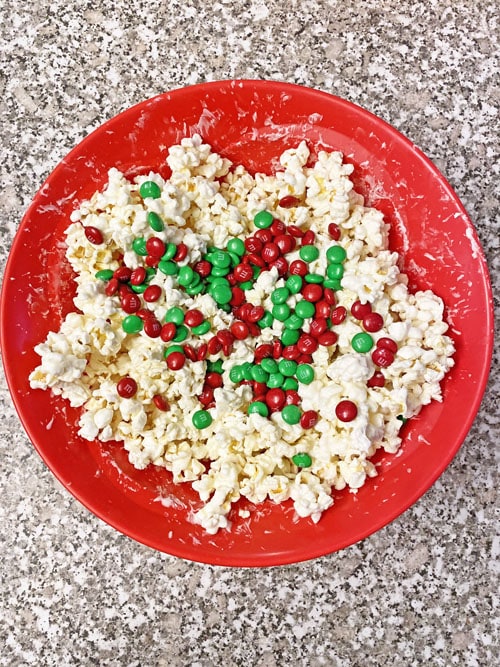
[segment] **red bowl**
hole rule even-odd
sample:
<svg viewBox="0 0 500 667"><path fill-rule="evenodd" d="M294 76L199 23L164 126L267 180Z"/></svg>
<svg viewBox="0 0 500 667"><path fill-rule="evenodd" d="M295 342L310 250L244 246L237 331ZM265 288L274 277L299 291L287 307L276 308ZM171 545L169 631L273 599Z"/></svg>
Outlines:
<svg viewBox="0 0 500 667"><path fill-rule="evenodd" d="M359 541L390 522L410 506L432 485L458 451L477 413L487 380L493 342L493 313L491 289L485 260L475 231L464 208L443 176L420 150L388 124L354 104L325 93L290 84L267 81L224 81L197 85L166 93L126 110L89 135L56 167L33 200L21 223L7 263L1 301L1 340L6 376L16 409L28 434L43 460L64 486L93 513L129 537L164 552L195 561L232 566L267 566L296 562L328 554ZM272 171L281 152L305 139L313 149L339 149L355 167L354 182L369 204L382 210L391 226L390 247L399 252L412 289L430 288L444 299L451 335L456 346L456 365L443 381L443 403L433 402L404 427L404 442L398 455L376 454L379 475L354 494L348 491L334 492L335 504L316 525L310 520L296 520L291 504L263 503L245 520L232 512L233 528L211 537L189 521L189 514L199 503L189 485L173 485L167 471L151 466L143 472L132 468L120 443L88 443L77 436L78 412L47 391L31 390L27 377L40 360L34 349L72 308L73 285L62 242L71 211L105 184L109 167L115 166L130 176L153 169L168 175L165 164L168 147L196 131L218 152L252 171Z"/></svg>

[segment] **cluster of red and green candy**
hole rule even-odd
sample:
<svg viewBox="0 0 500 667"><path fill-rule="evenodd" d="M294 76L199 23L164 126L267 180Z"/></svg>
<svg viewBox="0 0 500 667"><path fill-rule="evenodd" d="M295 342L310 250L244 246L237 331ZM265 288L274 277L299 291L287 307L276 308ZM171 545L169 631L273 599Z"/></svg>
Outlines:
<svg viewBox="0 0 500 667"><path fill-rule="evenodd" d="M144 265L132 270L124 265L115 270L98 271L96 277L106 281L105 291L109 296L118 295L126 316L122 322L124 332L131 334L143 331L148 336L172 343L164 351L167 367L178 371L187 361L207 360L207 371L202 392L198 397L204 409L194 413L193 422L198 429L208 427L213 419L207 409L214 407L214 390L222 385L222 359L210 360L208 356L230 356L235 341L257 336L277 319L285 325L280 338L255 348L254 362L233 367L230 372L232 382L251 385L255 396L247 411L265 416L280 411L285 422L311 428L318 422L318 413L313 410L301 412L298 383L309 384L314 378L311 355L321 346L329 347L336 343L337 335L332 327L341 323L347 315L345 308L337 305L335 291L340 289L346 255L344 248L334 242L328 249L326 275L311 272L308 265L319 257L313 230L304 231L295 225L286 225L264 209L254 217L255 233L245 239L231 238L224 249L209 247L204 257L191 266L185 262L189 251L185 244L166 243L157 236L135 238L132 244L133 251L143 259ZM158 271L172 278L190 297L208 292L220 309L233 314L235 320L229 328L217 331L207 340L205 335L210 332L211 324L198 309L185 310L177 306L168 309L163 323L141 302L154 303L162 297L162 287L149 282ZM361 320L365 331L354 336L351 347L361 353L369 351L374 343L370 334L381 329L384 320L369 305L356 302L351 309L352 315ZM246 301L245 292L251 289L261 272L274 268L285 281L284 286L275 289L271 295L272 309L267 311ZM372 354L373 362L382 367L392 362L397 346L391 339L381 338ZM353 420L358 413L354 402L343 400L336 407L336 418L345 422ZM133 378L123 378L118 384L119 395L129 397L135 394ZM144 198L161 196L159 187L150 180L141 185L140 193ZM152 232L161 232L165 224L156 213L149 211L147 219ZM85 227L86 238L95 245L103 242L102 233L94 227ZM383 386L384 377L378 370L368 382L370 387ZM333 223L327 228L332 241L339 241L340 228ZM301 202L294 197L286 197L279 201L281 207L295 206ZM285 255L297 249L299 258L289 262ZM195 342L196 336L205 336L198 346ZM121 391L120 382L127 387Z"/></svg>

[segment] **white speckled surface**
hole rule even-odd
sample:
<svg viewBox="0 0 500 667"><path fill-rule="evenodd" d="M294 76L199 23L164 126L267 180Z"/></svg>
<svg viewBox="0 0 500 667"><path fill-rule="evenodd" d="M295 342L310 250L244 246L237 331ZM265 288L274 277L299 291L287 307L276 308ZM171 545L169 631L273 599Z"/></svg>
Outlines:
<svg viewBox="0 0 500 667"><path fill-rule="evenodd" d="M434 487L417 504L385 529L346 551L303 564L264 570L243 570L197 565L159 554L120 535L83 509L55 480L31 446L17 418L2 375L0 420L2 453L0 642L1 665L254 666L345 666L494 665L499 651L497 589L499 542L497 535L499 403L497 348L489 384L478 418L458 455ZM161 92L187 84L230 77L284 79L335 93L380 115L414 141L443 171L468 209L486 253L497 295L499 279L498 10L489 2L314 1L156 2L22 2L0 8L0 71L2 126L0 221L2 269L21 216L46 175L80 138L122 109Z"/></svg>

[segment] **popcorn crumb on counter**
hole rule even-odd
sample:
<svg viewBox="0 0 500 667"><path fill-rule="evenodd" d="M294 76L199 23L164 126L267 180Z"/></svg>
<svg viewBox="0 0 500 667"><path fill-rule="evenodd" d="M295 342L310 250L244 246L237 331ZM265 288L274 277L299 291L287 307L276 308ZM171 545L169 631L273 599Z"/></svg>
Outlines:
<svg viewBox="0 0 500 667"><path fill-rule="evenodd" d="M83 409L78 432L85 440L122 441L132 464L140 470L151 464L168 468L176 483L189 482L203 503L192 519L211 534L230 527L229 511L243 497L254 503L292 501L297 515L317 521L333 503L332 489L358 489L377 472L370 459L379 448L394 454L401 444L400 426L432 400L441 400L440 382L453 364L454 345L446 333L442 300L429 290L412 294L398 266L398 255L388 248L388 227L379 211L366 207L349 178L353 170L340 153L320 151L311 167L311 154L305 141L280 156L281 170L272 175L252 174L215 153L196 135L170 148L167 161L172 173L167 181L152 172L129 181L116 168L109 171L107 186L73 212L66 234L67 258L76 274L75 312L69 312L58 330L34 348L42 360L29 377L32 388L48 389ZM239 510L239 518L249 518L248 510Z"/></svg>

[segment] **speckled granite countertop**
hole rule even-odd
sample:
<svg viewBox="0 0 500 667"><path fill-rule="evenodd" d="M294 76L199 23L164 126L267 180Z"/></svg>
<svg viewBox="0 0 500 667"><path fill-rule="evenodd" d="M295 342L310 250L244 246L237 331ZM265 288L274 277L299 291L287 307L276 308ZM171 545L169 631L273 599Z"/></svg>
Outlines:
<svg viewBox="0 0 500 667"><path fill-rule="evenodd" d="M458 455L433 488L415 506L383 530L342 552L299 565L260 570L242 570L198 565L157 553L122 536L89 513L57 483L31 446L17 418L2 376L0 414L2 459L1 530L0 665L255 666L343 666L494 665L499 652L497 589L499 542L495 536L498 476L494 452L498 441L498 355L478 418ZM336 93L376 113L412 139L443 171L468 209L484 247L496 288L499 280L498 11L491 2L438 0L409 2L392 0L339 2L242 0L152 2L22 2L0 8L2 144L0 218L2 268L23 212L46 176L75 143L98 125L130 105L164 91L192 83L225 78L267 78L290 81Z"/></svg>

